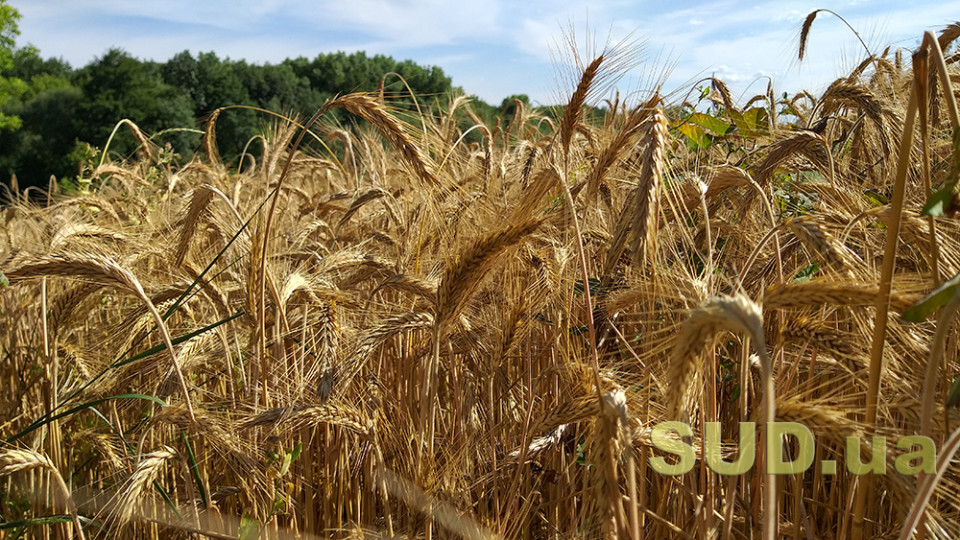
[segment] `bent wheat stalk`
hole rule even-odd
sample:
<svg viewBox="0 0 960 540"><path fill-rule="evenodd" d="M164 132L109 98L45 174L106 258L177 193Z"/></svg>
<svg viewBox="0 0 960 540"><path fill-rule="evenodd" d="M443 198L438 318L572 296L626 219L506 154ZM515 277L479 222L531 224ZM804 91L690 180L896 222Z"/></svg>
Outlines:
<svg viewBox="0 0 960 540"><path fill-rule="evenodd" d="M33 277L54 275L68 277L76 277L93 279L129 292L140 299L151 314L160 332L178 380L191 420L195 419L188 388L177 358L177 354L168 330L163 318L139 282L133 274L108 258L94 255L69 257L57 255L36 258L5 274L11 283Z"/></svg>
<svg viewBox="0 0 960 540"><path fill-rule="evenodd" d="M718 334L724 330L743 334L750 338L754 349L760 359L761 376L763 387L762 417L768 426L776 420L775 391L771 359L767 351L761 310L756 304L741 294L733 296L715 297L691 312L690 317L681 324L674 346L668 372L670 400L668 410L673 418L680 418L684 412L686 395L702 358L702 350ZM775 476L767 475L764 491L764 539L772 540L776 537L778 524L777 499Z"/></svg>
<svg viewBox="0 0 960 540"><path fill-rule="evenodd" d="M5 449L0 451L0 478L21 471L29 471L38 468L42 468L50 472L63 496L78 536L82 540L86 539L70 491L61 474L47 457L34 451L26 449Z"/></svg>

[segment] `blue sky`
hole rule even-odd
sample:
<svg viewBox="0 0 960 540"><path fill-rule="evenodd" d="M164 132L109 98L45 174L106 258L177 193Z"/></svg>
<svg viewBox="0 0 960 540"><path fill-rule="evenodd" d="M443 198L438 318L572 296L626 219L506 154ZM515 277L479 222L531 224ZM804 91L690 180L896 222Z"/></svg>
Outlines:
<svg viewBox="0 0 960 540"><path fill-rule="evenodd" d="M797 0L724 1L546 0L507 1L375 0L170 0L147 2L140 0L9 0L21 13L19 44L34 44L44 56L62 57L78 68L117 45L138 58L162 61L183 50L216 52L219 56L261 63L340 50L384 54L442 68L455 84L495 105L510 94L527 93L535 103L556 103L566 92L570 70L557 66L570 58L563 31L572 27L583 57L630 36L645 43L637 56L639 63L618 85L624 93L645 89L670 65L665 90L684 92L699 78L713 74L727 81L733 91L747 97L765 90L770 76L777 92L805 89L818 94L836 77L855 66L865 55L862 47L842 21L824 13L814 22L804 63L795 61L801 23L807 14L817 8L831 8L850 22L876 54L886 46L915 48L924 30L938 28L960 19L960 7L950 2L873 0L848 0L820 3Z"/></svg>

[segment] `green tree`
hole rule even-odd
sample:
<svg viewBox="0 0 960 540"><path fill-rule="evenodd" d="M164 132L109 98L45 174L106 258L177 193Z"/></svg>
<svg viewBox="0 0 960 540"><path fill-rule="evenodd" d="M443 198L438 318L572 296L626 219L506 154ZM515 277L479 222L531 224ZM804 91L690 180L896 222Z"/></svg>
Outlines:
<svg viewBox="0 0 960 540"><path fill-rule="evenodd" d="M16 173L21 187L34 186L45 188L50 175L62 178L76 173L76 165L69 156L77 145L76 113L82 100L82 93L69 82L70 66L62 61L41 58L36 48L29 46L14 51L12 55L12 65L7 73L23 82L23 87L14 95L9 96L0 111L6 116L19 118L23 124L17 129L0 130L0 175L6 180L12 174Z"/></svg>
<svg viewBox="0 0 960 540"><path fill-rule="evenodd" d="M194 101L193 115L202 122L218 108L242 105L252 106L256 104L251 98L246 87L237 73L235 62L219 59L214 52L200 53L195 59L189 51L182 51L161 66L163 81L181 90ZM249 109L230 109L222 113L217 119L216 128L217 141L221 156L228 160L235 158L242 150L246 142L260 131L259 114Z"/></svg>
<svg viewBox="0 0 960 540"><path fill-rule="evenodd" d="M319 93L318 107L323 100L333 95L359 91L376 91L385 75L395 73L403 79L417 97L421 107L428 107L436 96L447 94L453 90L450 80L439 67L425 68L409 60L398 62L392 58L383 55L367 56L363 51L350 54L339 52L319 55L312 60L301 58L285 60L284 65L290 66L296 75L309 81L310 87ZM408 107L414 109L406 87L397 77L390 76L385 82L385 91L389 93L391 105L398 108ZM340 109L330 112L341 121L346 121L351 115Z"/></svg>
<svg viewBox="0 0 960 540"><path fill-rule="evenodd" d="M296 114L310 114L323 103L318 91L312 87L308 78L298 76L288 64L270 65L250 65L245 62L241 61L236 64L237 73L247 90L251 98L259 107L276 112L290 112Z"/></svg>
<svg viewBox="0 0 960 540"><path fill-rule="evenodd" d="M51 88L40 92L17 108L18 116L23 119L23 126L18 130L0 135L0 169L5 177L16 172L21 188L30 185L46 188L47 181L51 175L61 178L77 175L77 163L72 162L70 155L77 146L77 127L75 119L83 100L83 93L73 86Z"/></svg>
<svg viewBox="0 0 960 540"><path fill-rule="evenodd" d="M74 78L75 83L81 90L84 98L78 112L79 139L104 146L117 123L123 119L129 119L147 134L156 134L164 130L195 127L194 105L190 97L172 86L163 82L159 65L139 61L120 49L111 49L101 57L77 72ZM199 141L198 135L177 130L153 141L159 144L170 143L177 152L188 158ZM110 152L116 151L123 156L130 155L140 145L125 128L119 131L111 143Z"/></svg>
<svg viewBox="0 0 960 540"><path fill-rule="evenodd" d="M25 89L25 83L19 78L8 73L14 65L14 57L15 39L19 34L18 22L21 16L17 10L8 4L6 0L0 0L0 111L12 97L18 97ZM4 112L0 112L0 130L13 130L21 127L21 119L15 115L11 115Z"/></svg>
<svg viewBox="0 0 960 540"><path fill-rule="evenodd" d="M37 77L49 77L65 79L69 79L72 73L72 69L68 62L61 59L49 58L43 58L37 48L32 45L28 45L15 50L12 55L12 63L8 75L19 78L25 81L29 81Z"/></svg>

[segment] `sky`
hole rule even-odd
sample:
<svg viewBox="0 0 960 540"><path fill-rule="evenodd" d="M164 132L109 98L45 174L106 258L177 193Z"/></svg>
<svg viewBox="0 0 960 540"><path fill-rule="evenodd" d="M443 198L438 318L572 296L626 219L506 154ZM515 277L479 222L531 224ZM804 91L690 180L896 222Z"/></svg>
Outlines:
<svg viewBox="0 0 960 540"><path fill-rule="evenodd" d="M321 53L364 51L441 67L455 85L493 105L514 94L527 94L535 105L566 102L577 73L569 44L571 35L585 64L609 48L630 48L629 69L608 92L619 90L627 98L662 84L663 91L682 100L699 79L713 75L723 80L742 101L765 90L771 80L776 94L806 90L816 94L841 75L855 67L867 54L853 32L838 18L821 12L812 25L804 62L796 62L801 24L808 13L826 7L840 15L855 28L875 55L887 48L916 48L925 30L935 30L960 19L960 5L940 1L846 0L811 2L801 0L717 1L615 0L467 0L232 0L8 0L21 13L19 45L34 44L44 57L61 57L78 69L115 46L138 58L163 61L181 51L214 52L220 57L257 63L277 63L286 58L313 57Z"/></svg>

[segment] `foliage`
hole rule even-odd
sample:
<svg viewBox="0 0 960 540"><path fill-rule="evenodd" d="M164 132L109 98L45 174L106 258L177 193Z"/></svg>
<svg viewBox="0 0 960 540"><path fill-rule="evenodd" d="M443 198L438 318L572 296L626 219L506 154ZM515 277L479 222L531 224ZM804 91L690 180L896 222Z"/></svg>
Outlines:
<svg viewBox="0 0 960 540"><path fill-rule="evenodd" d="M271 66L222 59L212 52L193 54L184 50L163 63L141 61L115 48L77 71L61 60L42 58L38 50L29 46L9 51L6 58L0 56L10 91L0 109L13 128L0 133L0 174L7 178L16 172L21 188L33 185L46 187L49 177L75 177L79 169L75 149L89 145L102 148L110 139L109 152L115 156L133 158L140 144L129 130L119 129L111 140L110 136L119 121L129 119L145 133L166 133L150 142L159 146L169 143L184 160L190 160L199 145L197 130L218 108L228 107L217 118L216 134L221 156L229 162L236 160L251 139L261 133L274 119L258 109L300 118L311 116L330 97L357 89L375 90L387 73L385 89L394 99L396 108L414 110L407 84L424 110L452 91L450 80L438 67L424 68L408 60L399 62L383 55L368 57L363 53L320 54L312 60L300 57ZM339 109L332 114L344 125L355 121L350 114ZM0 44L13 45L12 38ZM261 150L255 144L254 155Z"/></svg>
<svg viewBox="0 0 960 540"><path fill-rule="evenodd" d="M4 106L13 98L17 97L25 91L25 86L22 79L12 72L15 65L15 38L19 33L18 22L21 16L17 10L8 4L6 0L0 0L0 132L18 129L22 123L20 118L14 114L10 114L3 110Z"/></svg>

